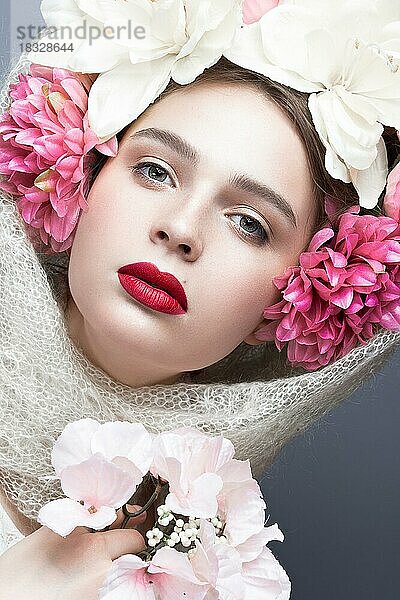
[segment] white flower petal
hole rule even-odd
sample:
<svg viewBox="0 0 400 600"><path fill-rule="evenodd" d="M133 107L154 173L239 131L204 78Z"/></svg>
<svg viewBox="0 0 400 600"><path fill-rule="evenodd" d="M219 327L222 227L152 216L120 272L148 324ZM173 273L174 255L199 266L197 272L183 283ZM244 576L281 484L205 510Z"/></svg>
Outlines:
<svg viewBox="0 0 400 600"><path fill-rule="evenodd" d="M252 473L250 464L250 460L243 461L236 459L231 459L222 466L218 471L218 473L223 480L225 486L227 482L237 483L242 482L246 482L252 479Z"/></svg>
<svg viewBox="0 0 400 600"><path fill-rule="evenodd" d="M217 496L223 485L222 479L217 475L213 473L205 473L190 483L189 493L185 497L181 498L172 492L166 497L165 504L170 511L188 516L193 515L200 518L211 518L216 516L218 507L217 500Z"/></svg>
<svg viewBox="0 0 400 600"><path fill-rule="evenodd" d="M73 44L73 51L57 51L55 50L43 52L28 52L28 59L34 63L46 66L63 68L72 70L71 61L74 55L80 48L84 44L84 40L77 38L75 34L78 27L82 25L82 21L80 19L69 24L72 35L65 34L66 40L59 40L59 43ZM40 42L54 48L56 40L53 34L49 33L40 38ZM61 37L61 33L56 34Z"/></svg>
<svg viewBox="0 0 400 600"><path fill-rule="evenodd" d="M148 567L148 572L153 582L156 589L155 594L155 598L164 599L187 598L191 600L202 600L204 597L204 585L196 577L189 559L187 555L172 548L164 547L157 551Z"/></svg>
<svg viewBox="0 0 400 600"><path fill-rule="evenodd" d="M284 541L284 536L277 524L271 525L273 526L264 527L257 533L251 536L241 544L239 544L236 548L240 555L242 562L249 562L256 559L261 553L267 543L273 540Z"/></svg>
<svg viewBox="0 0 400 600"><path fill-rule="evenodd" d="M300 75L292 71L287 71L278 66L272 64L265 55L262 40L261 33L260 22L256 22L245 27L238 32L236 39L230 48L226 49L222 54L230 61L238 65L266 76L280 83L294 88L301 91L310 93L322 90L324 87L320 84L309 82Z"/></svg>
<svg viewBox="0 0 400 600"><path fill-rule="evenodd" d="M378 202L380 196L385 187L388 173L388 161L386 147L382 137L377 144L377 156L375 160L369 168L364 170L358 170L350 169L351 180L358 193L360 200L360 205L368 209L375 207Z"/></svg>
<svg viewBox="0 0 400 600"><path fill-rule="evenodd" d="M354 139L356 143L363 147L369 147L376 146L383 132L383 126L376 122L376 118L371 122L366 121L359 112L351 108L352 99L355 95L347 92L340 86L336 86L332 104L333 116L341 130L345 132L349 137ZM343 102L342 95L346 93L348 102ZM359 101L358 106L363 100L359 96ZM366 106L369 102L364 100Z"/></svg>
<svg viewBox="0 0 400 600"><path fill-rule="evenodd" d="M98 530L100 530L114 522L117 518L117 514L114 508L107 506L101 506L96 509L96 512L90 512L86 509L89 507L84 507L84 513L82 518L77 525L89 527Z"/></svg>
<svg viewBox="0 0 400 600"><path fill-rule="evenodd" d="M110 506L116 508L120 507L129 500L137 487L137 483L124 471L113 464L107 461L99 454L95 454L87 460L67 468L62 471L61 476L61 487L66 495L76 500L83 500L88 502L97 507L104 506Z"/></svg>
<svg viewBox="0 0 400 600"><path fill-rule="evenodd" d="M340 97L344 105L362 119L363 119L370 125L374 125L378 119L378 114L376 109L371 105L369 101L362 96L358 95L347 90L341 85L336 85L335 90L336 94Z"/></svg>
<svg viewBox="0 0 400 600"><path fill-rule="evenodd" d="M271 63L287 71L295 73L307 81L326 88L332 84L340 68L337 59L337 52L331 52L334 43L328 26L325 28L319 12L310 11L300 6L279 5L276 9L270 11L261 19L260 24L265 55ZM321 62L321 55L325 57Z"/></svg>
<svg viewBox="0 0 400 600"><path fill-rule="evenodd" d="M267 543L274 540L283 542L284 540L284 535L276 523L275 524L265 527L264 529L267 535L268 539L267 538Z"/></svg>
<svg viewBox="0 0 400 600"><path fill-rule="evenodd" d="M118 457L122 457L130 461L141 471L142 475L146 474L149 469L153 459L153 442L152 437L141 423L134 423L117 421L115 422L109 422L101 425L92 437L91 446L93 453L100 452L110 461Z"/></svg>
<svg viewBox="0 0 400 600"><path fill-rule="evenodd" d="M172 74L173 79L182 85L192 82L205 68L209 68L221 58L223 51L229 47L241 24L241 7L237 0L221 0L217 3L207 2L200 2L191 0L185 4L187 15L187 29L189 36L187 43L182 47L177 57L177 62L173 65Z"/></svg>
<svg viewBox="0 0 400 600"><path fill-rule="evenodd" d="M124 5L121 6L122 3L118 3L113 0L75 0L78 7L82 12L90 16L94 19L102 23L106 21L107 17L107 13L110 8L112 4L120 10L124 10ZM126 3L128 7L131 4Z"/></svg>
<svg viewBox="0 0 400 600"><path fill-rule="evenodd" d="M64 498L52 501L44 505L39 511L37 519L40 524L47 527L56 533L64 537L73 531L77 527L85 512L87 512L82 505L76 501L69 498Z"/></svg>
<svg viewBox="0 0 400 600"><path fill-rule="evenodd" d="M395 55L398 59L400 52L400 14L397 20L386 24L383 28L381 32L380 41L380 46L388 52Z"/></svg>
<svg viewBox="0 0 400 600"><path fill-rule="evenodd" d="M90 90L88 108L89 124L102 142L107 140L137 118L159 95L168 84L170 77L170 69L173 58L168 56L162 59L134 65L127 61L120 64L110 71L102 74L97 78Z"/></svg>
<svg viewBox="0 0 400 600"><path fill-rule="evenodd" d="M253 535L257 534L264 528L265 508L265 502L259 493L255 492L251 481L249 484L244 484L234 489L223 490L222 494L218 497L219 502L223 501L223 505L219 510L223 517L226 523L224 534L227 537L229 544L235 547L243 543Z"/></svg>
<svg viewBox="0 0 400 600"><path fill-rule="evenodd" d="M102 37L96 40L96 43L85 40L72 54L69 60L69 68L74 71L78 71L84 73L100 73L111 69L127 56L127 50L121 46L116 44L111 40Z"/></svg>
<svg viewBox="0 0 400 600"><path fill-rule="evenodd" d="M70 25L83 18L84 14L79 8L75 0L42 0L40 7L41 12L45 21L48 26L57 27L61 25Z"/></svg>
<svg viewBox="0 0 400 600"><path fill-rule="evenodd" d="M245 585L245 591L244 600L289 600L291 589L291 583L285 571L269 549L265 548L260 556L256 560L243 564L243 577Z"/></svg>
<svg viewBox="0 0 400 600"><path fill-rule="evenodd" d="M218 578L216 588L219 593L218 600L243 600L244 594L244 581L242 575L242 565L239 553L233 548L227 544L218 544L215 549L218 560Z"/></svg>
<svg viewBox="0 0 400 600"><path fill-rule="evenodd" d="M338 156L329 145L326 148L325 162L325 166L327 170L334 178L339 179L346 183L351 183L350 172L348 168L342 160Z"/></svg>
<svg viewBox="0 0 400 600"><path fill-rule="evenodd" d="M92 455L91 444L91 439L96 430L100 427L100 423L93 419L89 418L85 418L68 424L56 441L51 452L51 462L57 474L60 475L62 469L72 465L77 464L87 459Z"/></svg>
<svg viewBox="0 0 400 600"><path fill-rule="evenodd" d="M236 64L249 69L252 64L252 70L261 73L268 62L265 55L262 43L260 24L256 22L240 29L237 33L235 40L231 47L226 49L223 54L227 59Z"/></svg>
<svg viewBox="0 0 400 600"><path fill-rule="evenodd" d="M334 90L318 93L312 106L313 110L312 114L314 122L319 122L323 121L328 142L334 151L346 164L349 168L364 169L369 167L375 159L377 154L376 145L383 130L383 127L379 125L378 128L366 124L365 129L371 131L371 126L373 129L373 134L363 134L360 130L359 137L361 141L374 141L374 146L368 146L362 145L349 135L346 132L342 126L342 122L337 119L341 116L340 111L337 107L341 101L336 94Z"/></svg>
<svg viewBox="0 0 400 600"><path fill-rule="evenodd" d="M232 547L227 544L215 544L216 539L214 527L207 521L203 520L201 521L199 538L196 542L196 551L190 560L196 576L202 581L211 585L210 595L211 600L215 599L228 600L242 600L244 591L243 582L241 575L242 565L240 554Z"/></svg>
<svg viewBox="0 0 400 600"><path fill-rule="evenodd" d="M223 466L231 461L235 453L234 446L230 440L221 436L209 439L207 460L205 465L206 471L218 472Z"/></svg>
<svg viewBox="0 0 400 600"><path fill-rule="evenodd" d="M393 72L385 59L370 48L361 46L358 51L359 55L358 63L353 69L353 76L351 82L348 87L349 91L364 96L368 101L378 112L378 119L382 124L395 127L400 128L399 100L400 96L400 75L399 71Z"/></svg>
<svg viewBox="0 0 400 600"><path fill-rule="evenodd" d="M326 149L325 162L325 166L327 170L334 178L342 180L347 183L351 182L349 171L344 162L338 157L336 153L330 145L328 141L326 126L318 107L317 94L310 94L308 101L308 105L317 131Z"/></svg>
<svg viewBox="0 0 400 600"><path fill-rule="evenodd" d="M215 548L216 547L215 542L216 536L214 526L208 521L201 518L199 538L196 541L196 552L190 559L196 576L202 581L214 584L216 583L218 576L218 563L216 559Z"/></svg>
<svg viewBox="0 0 400 600"><path fill-rule="evenodd" d="M115 457L111 462L116 466L130 475L131 479L138 485L140 484L143 478L143 472L132 462L128 459L124 457Z"/></svg>
<svg viewBox="0 0 400 600"><path fill-rule="evenodd" d="M130 59L133 65L138 62L154 60L161 58L169 54L176 55L187 40L185 29L185 13L183 3L179 0L175 0L167 3L163 2L148 3L147 12L151 6L151 13L141 16L137 15L135 22L141 24L145 29L145 35L144 39L137 39L133 36L128 45L130 49Z"/></svg>
<svg viewBox="0 0 400 600"><path fill-rule="evenodd" d="M146 581L144 576L148 563L143 561L138 556L129 554L120 557L113 561L112 566L108 572L99 593L99 600L156 600L150 585Z"/></svg>

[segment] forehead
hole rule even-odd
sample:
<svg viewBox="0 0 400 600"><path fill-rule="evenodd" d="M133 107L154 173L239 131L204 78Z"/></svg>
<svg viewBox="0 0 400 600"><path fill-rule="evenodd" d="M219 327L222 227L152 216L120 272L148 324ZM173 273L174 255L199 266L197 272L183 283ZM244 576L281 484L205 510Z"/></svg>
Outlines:
<svg viewBox="0 0 400 600"><path fill-rule="evenodd" d="M196 148L201 159L198 166L203 174L222 176L234 172L240 172L265 183L290 200L296 216L302 213L310 214L314 209L312 179L308 164L304 143L287 115L270 100L248 85L220 84L212 82L186 86L171 93L150 106L128 129L124 137L124 141L137 131L151 127L169 130L179 135Z"/></svg>

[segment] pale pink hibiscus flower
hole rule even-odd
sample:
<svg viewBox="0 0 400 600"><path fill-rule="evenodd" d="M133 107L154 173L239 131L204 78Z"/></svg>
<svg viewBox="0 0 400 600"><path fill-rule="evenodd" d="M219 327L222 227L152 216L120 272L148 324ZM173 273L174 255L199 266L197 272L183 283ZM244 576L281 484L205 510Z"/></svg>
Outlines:
<svg viewBox="0 0 400 600"><path fill-rule="evenodd" d="M153 459L153 435L149 433L141 423L135 423L115 421L102 424L91 418L86 418L67 424L55 443L51 453L52 464L59 477L65 468L78 464L96 454L101 454L105 459L129 473L137 485L142 481L143 477L148 471Z"/></svg>
<svg viewBox="0 0 400 600"><path fill-rule="evenodd" d="M63 469L60 476L61 486L66 497L49 502L40 509L38 515L38 522L62 536L66 536L78 526L84 526L99 530L111 524L117 517L116 510L125 504L131 497L136 489L137 483L128 473L108 461L99 453L92 456L86 460Z"/></svg>
<svg viewBox="0 0 400 600"><path fill-rule="evenodd" d="M187 555L172 548L165 547L158 550L150 562L146 562L134 555L125 555L115 560L99 593L99 600L160 600L175 600L179 598L187 598L187 600L204 600L205 586L195 575L191 564Z"/></svg>
<svg viewBox="0 0 400 600"><path fill-rule="evenodd" d="M113 522L117 515L116 510L129 501L148 470L153 458L152 445L152 437L140 423L120 422L110 422L102 424L91 418L86 418L68 424L56 441L51 452L51 460L64 492L67 497L50 502L39 511L38 521L63 536L68 535L78 524L97 529L102 529Z"/></svg>
<svg viewBox="0 0 400 600"><path fill-rule="evenodd" d="M242 565L239 553L234 548L227 544L216 543L217 539L214 528L209 521L201 520L199 539L196 542L196 549L190 560L193 567L194 572L200 581L204 582L207 586L207 592L203 600L242 600L244 593L244 584L241 573L242 569Z"/></svg>
<svg viewBox="0 0 400 600"><path fill-rule="evenodd" d="M150 471L156 476L158 475L169 483L170 492L165 500L165 504L169 510L175 513L187 516L194 515L199 518L211 518L216 516L218 506L216 497L223 486L223 480L219 473L222 467L231 460L235 452L232 443L221 436L215 437L208 436L194 428L179 428L179 429L159 434L154 441L154 461Z"/></svg>

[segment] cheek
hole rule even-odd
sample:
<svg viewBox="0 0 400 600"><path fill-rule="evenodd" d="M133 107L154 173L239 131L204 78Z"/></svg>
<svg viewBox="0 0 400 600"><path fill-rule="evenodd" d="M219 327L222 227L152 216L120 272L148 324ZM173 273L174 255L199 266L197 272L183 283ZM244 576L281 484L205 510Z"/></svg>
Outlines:
<svg viewBox="0 0 400 600"><path fill-rule="evenodd" d="M216 343L227 343L236 346L253 330L262 319L262 312L265 307L275 303L280 299L280 293L271 280L278 273L272 272L272 267L268 268L264 266L261 270L249 269L247 273L242 269L238 272L232 272L228 275L214 266L212 280L203 288L208 291L200 298L201 306L198 323L207 323L204 333L210 332Z"/></svg>

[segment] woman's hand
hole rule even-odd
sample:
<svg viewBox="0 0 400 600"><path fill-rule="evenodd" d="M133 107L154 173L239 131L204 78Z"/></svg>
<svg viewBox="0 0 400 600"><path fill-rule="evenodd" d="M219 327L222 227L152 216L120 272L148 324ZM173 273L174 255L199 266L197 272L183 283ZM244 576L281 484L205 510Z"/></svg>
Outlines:
<svg viewBox="0 0 400 600"><path fill-rule="evenodd" d="M107 531L90 533L86 527L78 527L71 534L64 538L45 527L42 527L13 546L0 556L0 600L83 600L98 600L98 591L102 585L113 560L125 554L136 554L146 549L143 536L134 527L146 521L147 514L143 514L130 520L127 529L114 528ZM122 522L122 515L119 513L117 523ZM134 506L130 510L138 510L140 506Z"/></svg>

